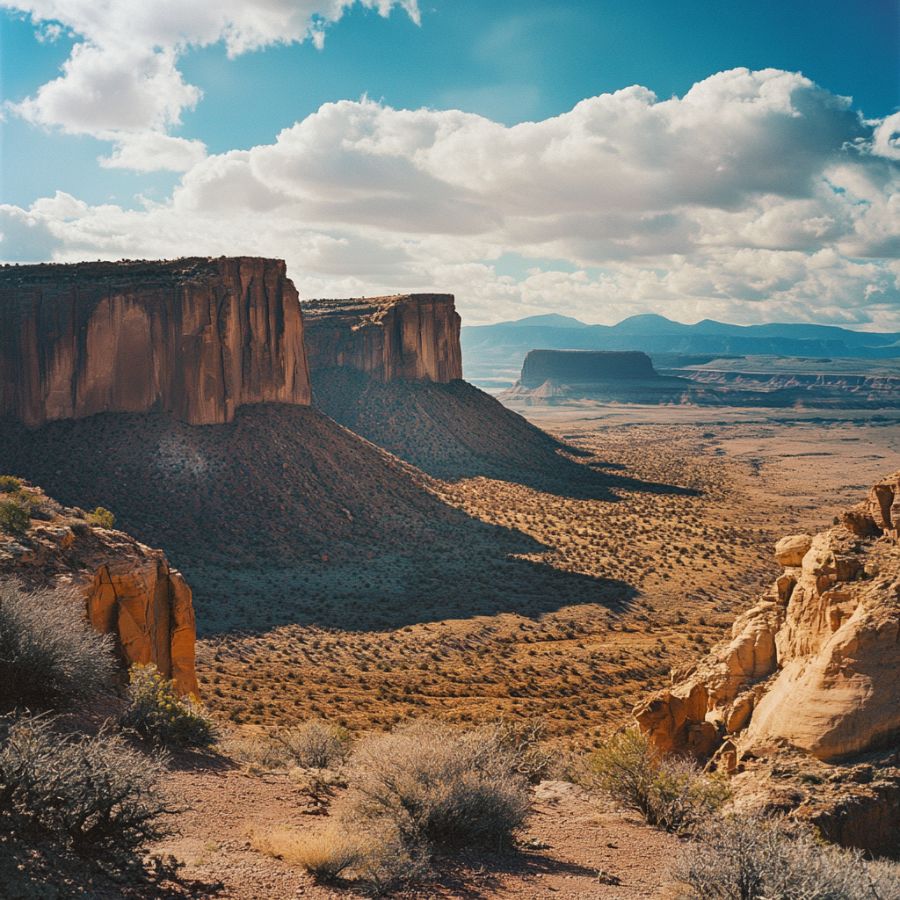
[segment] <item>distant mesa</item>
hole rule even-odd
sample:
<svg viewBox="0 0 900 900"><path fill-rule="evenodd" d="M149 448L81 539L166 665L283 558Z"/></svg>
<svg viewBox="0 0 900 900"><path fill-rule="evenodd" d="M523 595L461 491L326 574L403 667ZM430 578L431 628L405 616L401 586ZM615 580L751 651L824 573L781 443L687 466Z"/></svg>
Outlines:
<svg viewBox="0 0 900 900"><path fill-rule="evenodd" d="M383 382L401 380L446 383L463 378L460 344L460 318L455 309L454 297L449 294L410 294L369 298L309 300L302 303L307 332L307 350L311 369L318 372L331 368L350 368Z"/></svg>
<svg viewBox="0 0 900 900"><path fill-rule="evenodd" d="M623 379L654 379L659 377L649 356L641 351L582 351L532 350L527 355L524 362L520 382L524 387L538 387L548 380L569 384L591 384Z"/></svg>
<svg viewBox="0 0 900 900"><path fill-rule="evenodd" d="M235 258L190 258L162 262L134 261L0 267L0 414L33 427L58 419L77 419L105 412L166 412L191 425L231 422L239 406L265 401L309 405L311 397L298 296L281 260L239 257Z"/></svg>

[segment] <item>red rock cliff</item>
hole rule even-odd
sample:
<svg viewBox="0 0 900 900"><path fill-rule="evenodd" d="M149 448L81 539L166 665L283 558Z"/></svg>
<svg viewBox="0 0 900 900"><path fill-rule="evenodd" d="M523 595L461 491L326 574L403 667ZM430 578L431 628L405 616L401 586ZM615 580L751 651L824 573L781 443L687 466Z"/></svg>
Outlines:
<svg viewBox="0 0 900 900"><path fill-rule="evenodd" d="M460 318L455 309L453 296L444 294L413 294L374 298L339 300L314 300L303 303L309 364L312 373L334 367L349 367L363 372L380 381L406 380L445 383L462 378L462 368L460 342Z"/></svg>
<svg viewBox="0 0 900 900"><path fill-rule="evenodd" d="M123 668L135 663L154 663L161 674L173 679L181 694L198 693L195 669L195 621L191 590L179 572L171 567L162 551L147 547L122 532L92 526L82 511L63 507L34 487L26 485L22 488L33 514L26 532L14 536L0 532L0 579L15 578L28 587L56 587L72 589L74 602L83 602L87 619L98 632L113 635L116 651Z"/></svg>
<svg viewBox="0 0 900 900"><path fill-rule="evenodd" d="M311 396L297 292L280 260L242 257L213 259L193 258L162 262L83 263L68 265L3 266L0 270L0 417L9 416L34 427L55 419L80 418L103 412L167 411L193 425L229 422L240 405L268 401L309 405Z"/></svg>

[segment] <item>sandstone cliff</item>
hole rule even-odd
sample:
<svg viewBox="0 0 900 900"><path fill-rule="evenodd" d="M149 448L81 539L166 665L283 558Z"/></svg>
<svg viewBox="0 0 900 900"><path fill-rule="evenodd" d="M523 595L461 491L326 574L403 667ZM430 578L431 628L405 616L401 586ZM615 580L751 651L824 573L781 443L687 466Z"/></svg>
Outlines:
<svg viewBox="0 0 900 900"><path fill-rule="evenodd" d="M311 300L303 304L309 365L313 373L336 367L355 369L383 382L402 380L446 383L463 377L459 339L461 319L455 310L453 295L440 294L414 294L374 298L339 300Z"/></svg>
<svg viewBox="0 0 900 900"><path fill-rule="evenodd" d="M824 761L845 758L883 745L900 735L900 553L897 546L897 523L900 512L900 471L873 487L866 501L845 514L841 524L815 536L795 535L779 540L774 553L786 570L759 603L735 621L730 642L715 649L704 661L686 671L673 673L673 687L650 699L635 710L638 721L662 750L691 751L704 757L724 747L729 752L745 752L779 743L796 747Z"/></svg>
<svg viewBox="0 0 900 900"><path fill-rule="evenodd" d="M142 545L122 532L92 526L81 510L63 507L28 484L21 489L32 509L32 519L26 533L14 536L0 532L0 579L16 578L28 586L71 586L85 604L85 617L97 631L114 636L116 650L123 668L135 663L153 663L162 674L173 679L180 693L199 693L194 664L195 624L191 590L179 572L171 568L163 552Z"/></svg>
<svg viewBox="0 0 900 900"><path fill-rule="evenodd" d="M308 405L310 393L298 296L281 260L243 258L191 258L168 262L130 262L0 267L0 418L11 417L33 428L51 420L81 418L104 412L166 411L193 425L230 422L240 405L269 401Z"/></svg>

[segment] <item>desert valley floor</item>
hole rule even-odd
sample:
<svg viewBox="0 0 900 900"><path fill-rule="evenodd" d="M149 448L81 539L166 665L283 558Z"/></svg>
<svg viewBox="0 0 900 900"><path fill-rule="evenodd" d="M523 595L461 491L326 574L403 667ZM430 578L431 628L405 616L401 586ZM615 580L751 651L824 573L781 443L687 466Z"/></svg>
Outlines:
<svg viewBox="0 0 900 900"><path fill-rule="evenodd" d="M900 460L900 426L896 417L775 415L770 411L592 407L523 408L531 420L585 453L577 462L602 474L601 486L567 497L561 484L519 483L479 477L436 483L432 489L471 517L503 529L483 532L482 546L418 548L415 556L330 562L300 571L246 572L246 593L259 607L236 635L204 625L203 573L189 573L198 595L198 672L205 699L215 712L243 725L262 725L321 716L354 730L384 726L411 717L433 715L462 723L502 715L540 718L564 744L584 748L618 725L639 696L664 684L670 668L720 639L735 617L777 573L771 547L781 534L820 529ZM265 625L291 617L298 623ZM403 595L417 598L413 609Z"/></svg>
<svg viewBox="0 0 900 900"><path fill-rule="evenodd" d="M560 748L582 753L626 721L633 702L666 681L668 670L721 638L733 619L775 575L771 545L786 532L820 529L900 460L900 425L895 418L783 416L747 411L662 410L631 407L527 409L530 419L586 453L578 463L609 473L609 490L601 496L571 497L532 485L476 477L438 485L443 498L474 517L531 537L537 547L523 556L528 590L499 563L495 574L466 569L466 560L432 560L435 569L417 575L433 582L434 604L398 617L395 608L367 607L353 566L322 571L293 586L291 573L267 582L269 601L301 584L311 610L322 605L326 621L207 635L199 644L198 671L205 700L217 714L240 724L234 731L254 734L262 725L320 716L360 730L428 714L462 722L506 716L542 718ZM437 878L403 894L409 897L671 898L676 894L668 871L680 840L599 803L573 784L553 780L540 785L519 854L437 861ZM283 774L253 772L231 763L200 767L193 759L167 777L170 790L191 808L180 820L181 834L156 848L185 864L181 874L200 892L213 889L222 897L340 897L295 866L258 852L259 834L307 832L327 827L328 816L311 816L308 787ZM397 577L367 561L373 593ZM436 614L448 597L458 613L447 618Z"/></svg>

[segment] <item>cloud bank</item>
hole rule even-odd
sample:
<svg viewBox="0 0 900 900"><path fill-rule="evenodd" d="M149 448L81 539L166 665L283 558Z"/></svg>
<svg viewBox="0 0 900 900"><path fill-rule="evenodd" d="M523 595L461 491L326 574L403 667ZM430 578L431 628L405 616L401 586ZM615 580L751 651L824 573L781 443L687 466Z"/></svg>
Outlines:
<svg viewBox="0 0 900 900"><path fill-rule="evenodd" d="M0 7L28 15L39 28L37 33L40 40L55 40L66 30L78 39L59 77L41 86L34 95L10 107L14 113L37 125L71 134L87 134L118 145L107 161L107 165L144 171L166 169L185 172L205 149L200 141L192 141L190 148L170 142L160 154L147 153L147 147L162 146L163 138L180 123L183 111L193 109L203 96L198 87L186 83L178 67L179 56L189 49L223 42L230 57L274 45L311 41L321 48L327 27L339 20L347 9L357 4L388 16L394 7L403 8L414 21L420 22L416 0L183 0L0 0Z"/></svg>
<svg viewBox="0 0 900 900"><path fill-rule="evenodd" d="M454 290L469 321L487 320L558 308L593 321L611 321L648 308L690 321L707 316L742 321L789 319L829 321L900 330L900 176L896 115L878 122L864 121L848 99L832 94L796 72L734 69L697 82L684 96L663 100L639 85L584 100L564 115L509 127L459 110L399 110L366 100L331 103L280 133L272 144L207 157L195 142L165 136L158 147L137 127L104 164L140 167L169 154L184 174L168 202L130 210L114 206L89 206L62 193L27 208L0 206L1 254L10 259L253 253L286 257L303 296L319 296L421 288ZM199 18L191 32L199 42L218 34L235 53L278 38L259 20ZM144 111L164 128L187 93L173 107L158 100ZM328 14L338 16L346 4L335 1Z"/></svg>

